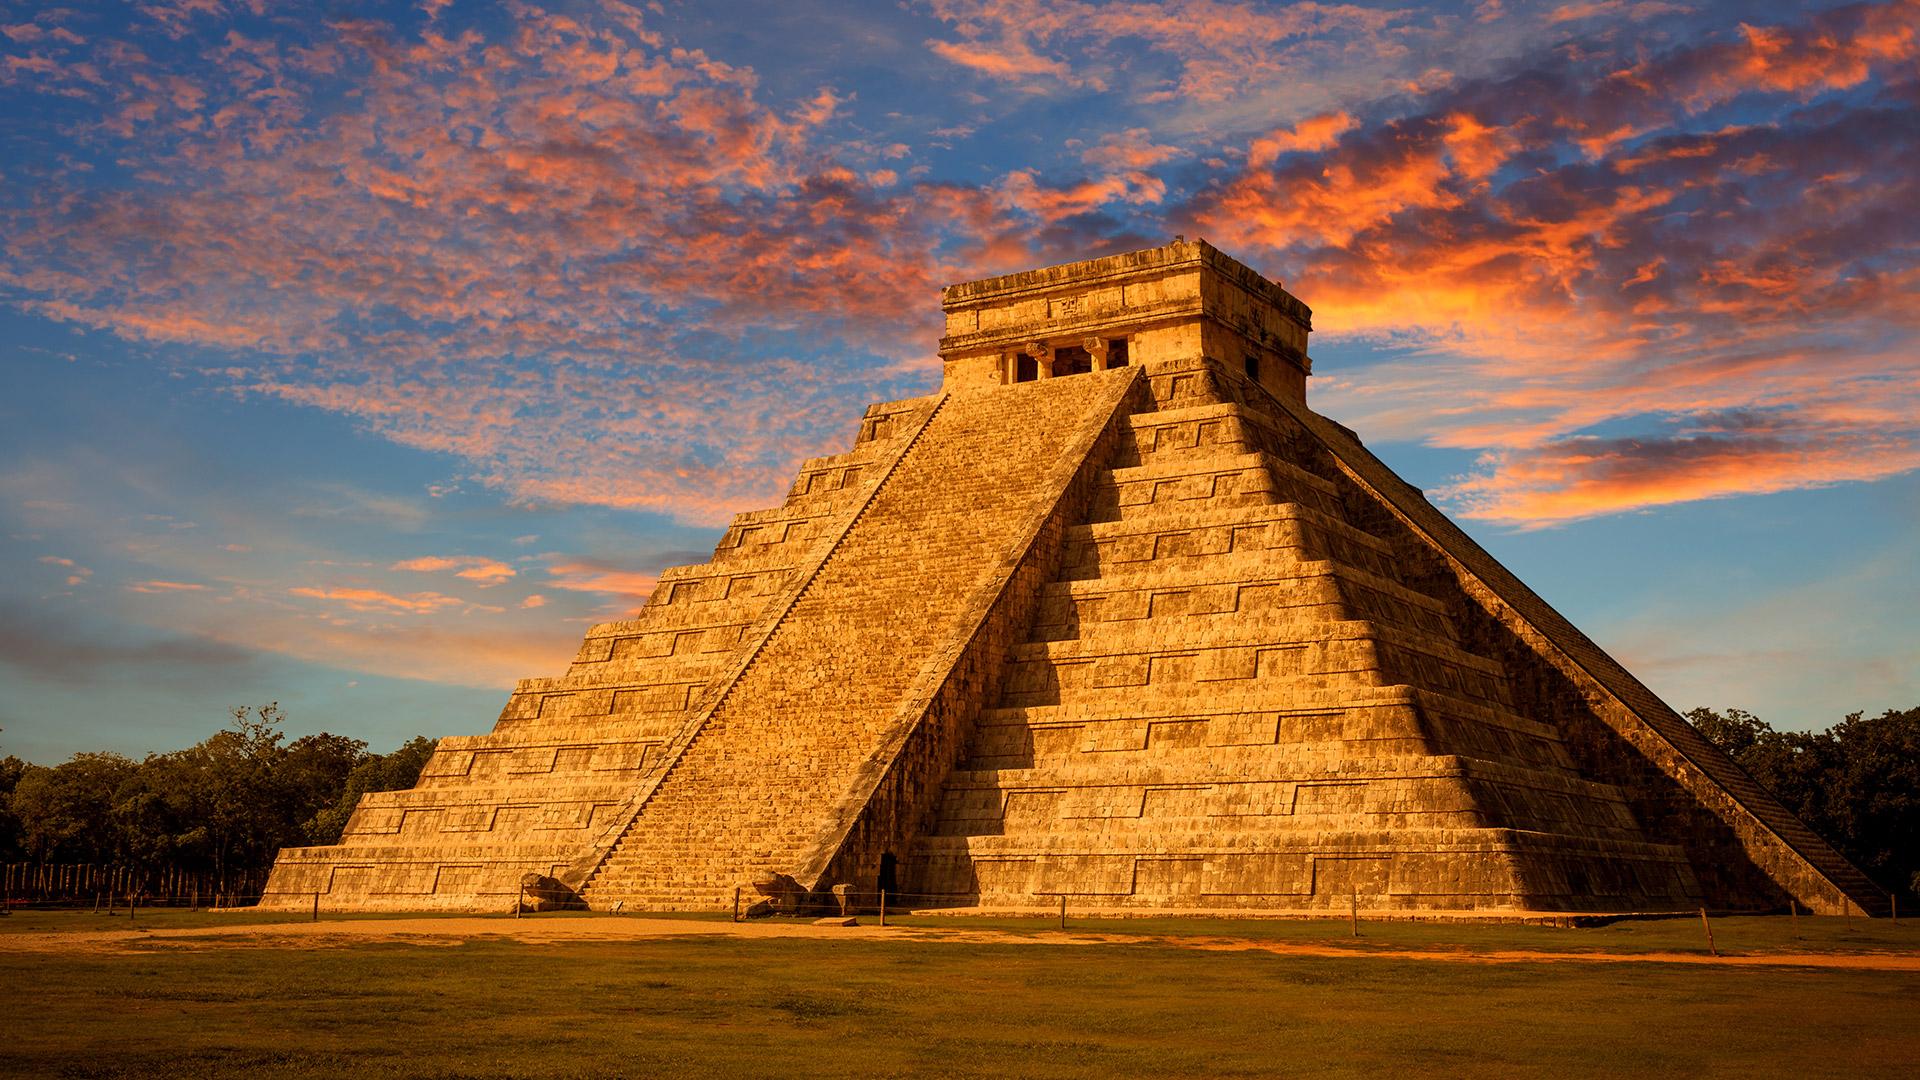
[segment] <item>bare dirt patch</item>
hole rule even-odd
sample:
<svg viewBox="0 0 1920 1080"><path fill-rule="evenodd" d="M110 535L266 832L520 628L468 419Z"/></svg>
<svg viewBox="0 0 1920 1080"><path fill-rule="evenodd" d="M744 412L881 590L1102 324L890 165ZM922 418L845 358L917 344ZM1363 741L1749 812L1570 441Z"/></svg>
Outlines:
<svg viewBox="0 0 1920 1080"><path fill-rule="evenodd" d="M1776 951L1723 955L1669 951L1630 952L1398 947L1359 939L1343 944L1290 942L1236 937L1061 931L1016 932L984 928L879 927L868 921L852 928L776 921L740 923L624 916L604 918L520 919L442 917L377 919L187 927L119 927L44 933L28 932L0 936L0 952L54 954L253 948L327 949L382 942L446 947L472 940L507 940L537 945L708 936L755 939L790 938L970 944L1024 944L1038 946L1140 945L1203 951L1268 953L1273 955L1330 958L1371 958L1478 964L1550 963L1567 964L1641 963L1781 968L1785 967L1920 972L1920 954Z"/></svg>

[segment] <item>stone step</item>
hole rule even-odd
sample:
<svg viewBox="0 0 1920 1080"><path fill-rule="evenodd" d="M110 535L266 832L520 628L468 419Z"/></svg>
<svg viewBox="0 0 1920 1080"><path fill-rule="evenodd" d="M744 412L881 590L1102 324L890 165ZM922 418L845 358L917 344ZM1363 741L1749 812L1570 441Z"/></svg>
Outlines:
<svg viewBox="0 0 1920 1080"><path fill-rule="evenodd" d="M1025 451L1045 460L1047 445L1062 445L1079 427L1108 418L1095 410L1108 383L1093 382L948 399L797 598L593 877L595 890L633 878L700 872L699 867L725 866L737 882L770 857L791 858L815 839L820 823L873 753L875 740L889 727L934 649L955 632L949 624L975 591L1007 572L988 557L1017 533L1018 519L1051 508L1034 502L1045 493L1011 481L1029 466L1004 454L1004 433L1017 427L1030 435Z"/></svg>

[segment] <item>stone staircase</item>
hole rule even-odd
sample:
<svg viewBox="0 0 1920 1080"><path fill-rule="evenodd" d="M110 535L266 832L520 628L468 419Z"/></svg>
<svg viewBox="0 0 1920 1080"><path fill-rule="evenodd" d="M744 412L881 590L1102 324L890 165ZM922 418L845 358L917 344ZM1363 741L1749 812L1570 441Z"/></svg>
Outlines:
<svg viewBox="0 0 1920 1080"><path fill-rule="evenodd" d="M1110 422L1114 384L1131 372L948 396L753 657L690 739L583 886L590 906L638 909L720 907L731 903L733 890L766 868L791 874L818 843L822 827L893 726L942 646L967 633L957 618L981 595L999 588L1010 567L988 557L1036 513L1047 513L1062 491L1035 482L1085 431Z"/></svg>
<svg viewBox="0 0 1920 1080"><path fill-rule="evenodd" d="M283 851L267 887L266 907L303 907L318 893L323 907L362 910L482 909L512 906L524 873L554 874L587 850L646 777L663 766L663 753L700 698L795 574L867 499L878 477L904 450L932 407L931 398L875 405L866 412L853 451L806 461L782 506L737 515L708 563L667 569L637 617L593 626L563 676L520 680L490 734L443 738L414 788L365 796L336 845Z"/></svg>

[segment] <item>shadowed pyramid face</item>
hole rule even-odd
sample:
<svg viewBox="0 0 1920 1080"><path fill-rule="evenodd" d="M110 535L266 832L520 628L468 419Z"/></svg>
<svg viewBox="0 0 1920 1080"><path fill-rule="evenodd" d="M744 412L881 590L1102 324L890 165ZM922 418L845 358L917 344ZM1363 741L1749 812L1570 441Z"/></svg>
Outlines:
<svg viewBox="0 0 1920 1080"><path fill-rule="evenodd" d="M806 462L784 505L737 516L708 563L669 571L637 618L594 627L565 676L522 681L490 735L445 739L415 790L367 796L336 847L284 851L269 887L269 904L388 909L510 907L526 874L539 875L543 898L625 909L722 909L757 879L823 895L835 885L985 906L1133 910L1628 911L1875 903L1864 878L1351 438L1304 407L1308 310L1280 288L1201 242L1169 246L947 288L946 386L930 397L869 407L851 452Z"/></svg>

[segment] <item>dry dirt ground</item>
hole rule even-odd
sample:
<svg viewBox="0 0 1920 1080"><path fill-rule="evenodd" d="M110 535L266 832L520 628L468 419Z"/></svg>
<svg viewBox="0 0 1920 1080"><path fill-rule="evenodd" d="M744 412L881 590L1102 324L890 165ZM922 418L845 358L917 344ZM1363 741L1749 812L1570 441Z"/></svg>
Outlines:
<svg viewBox="0 0 1920 1080"><path fill-rule="evenodd" d="M625 917L504 920L480 917L401 918L188 927L133 927L41 933L27 932L0 935L0 953L109 953L150 949L325 948L380 942L435 946L487 938L537 944L634 941L643 939L718 935L748 939L809 938L861 941L920 941L931 943L1073 946L1140 944L1205 951L1260 952L1290 956L1388 959L1481 964L1552 962L1580 964L1639 963L1920 972L1920 953L1772 952L1713 956L1704 953L1666 952L1550 951L1461 947L1403 948L1359 939L1341 944L1288 942L1215 935L1176 935L1062 931L1013 932L989 928L876 926L868 919L853 927L774 921L740 923Z"/></svg>

